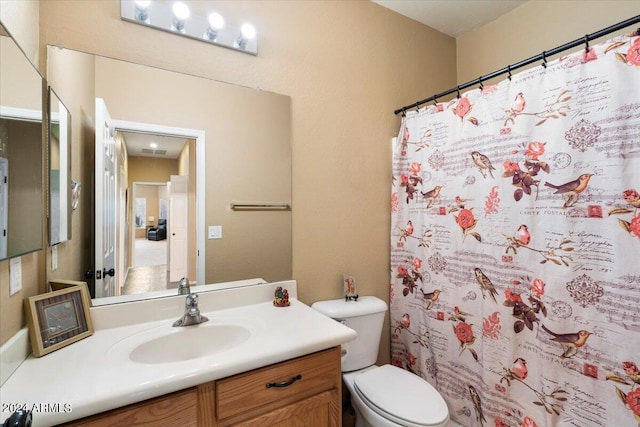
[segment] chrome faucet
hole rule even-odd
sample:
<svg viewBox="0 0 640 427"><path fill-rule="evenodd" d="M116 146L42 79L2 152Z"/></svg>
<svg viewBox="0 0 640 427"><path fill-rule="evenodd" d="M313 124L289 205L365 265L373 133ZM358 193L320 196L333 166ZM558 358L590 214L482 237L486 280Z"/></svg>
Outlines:
<svg viewBox="0 0 640 427"><path fill-rule="evenodd" d="M185 312L182 317L173 323L173 327L188 326L203 323L209 320L206 316L201 315L198 306L198 295L193 293L189 293L186 297L185 304Z"/></svg>
<svg viewBox="0 0 640 427"><path fill-rule="evenodd" d="M191 293L190 290L188 278L184 277L180 279L179 284L178 291L178 295L187 295Z"/></svg>

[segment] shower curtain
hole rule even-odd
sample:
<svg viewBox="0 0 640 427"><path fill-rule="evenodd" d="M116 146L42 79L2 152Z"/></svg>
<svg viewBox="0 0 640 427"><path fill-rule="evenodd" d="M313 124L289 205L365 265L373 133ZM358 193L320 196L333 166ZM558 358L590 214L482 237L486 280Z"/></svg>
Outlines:
<svg viewBox="0 0 640 427"><path fill-rule="evenodd" d="M498 84L471 90L446 103L434 104L405 114L394 149L392 196L390 313L393 363L428 380L444 396L453 419L465 426L517 427L552 426L640 426L640 36L620 36L511 76Z"/></svg>

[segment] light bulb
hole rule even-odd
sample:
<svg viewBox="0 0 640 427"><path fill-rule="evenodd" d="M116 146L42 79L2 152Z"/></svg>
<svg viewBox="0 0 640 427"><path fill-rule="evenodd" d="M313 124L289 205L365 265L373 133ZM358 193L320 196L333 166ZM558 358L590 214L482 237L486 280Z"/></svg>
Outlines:
<svg viewBox="0 0 640 427"><path fill-rule="evenodd" d="M244 23L241 28L242 38L246 40L248 40L253 39L256 35L256 31L252 24Z"/></svg>
<svg viewBox="0 0 640 427"><path fill-rule="evenodd" d="M134 2L135 8L135 20L143 22L149 24L150 22L149 15L147 10L150 5L151 1L149 0L137 0Z"/></svg>
<svg viewBox="0 0 640 427"><path fill-rule="evenodd" d="M189 18L190 14L189 8L185 4L181 2L177 2L173 4L172 9L174 17L171 29L173 31L177 31L183 33L185 32L185 20Z"/></svg>
<svg viewBox="0 0 640 427"><path fill-rule="evenodd" d="M140 9L147 9L149 6L151 2L151 0L135 0L135 6Z"/></svg>
<svg viewBox="0 0 640 427"><path fill-rule="evenodd" d="M224 18L218 13L211 13L208 18L208 21L211 28L215 30L219 30L223 28L224 26Z"/></svg>
<svg viewBox="0 0 640 427"><path fill-rule="evenodd" d="M208 40L215 41L217 37L218 33L224 26L224 18L220 14L216 13L211 13L208 17L209 27L206 31L203 37Z"/></svg>
<svg viewBox="0 0 640 427"><path fill-rule="evenodd" d="M256 35L256 29L250 24L246 23L241 26L241 33L238 37L235 43L235 47L245 50L248 40L253 39Z"/></svg>
<svg viewBox="0 0 640 427"><path fill-rule="evenodd" d="M175 2L172 8L172 10L174 15L178 20L183 21L187 19L190 15L190 13L189 9L184 3L180 2Z"/></svg>

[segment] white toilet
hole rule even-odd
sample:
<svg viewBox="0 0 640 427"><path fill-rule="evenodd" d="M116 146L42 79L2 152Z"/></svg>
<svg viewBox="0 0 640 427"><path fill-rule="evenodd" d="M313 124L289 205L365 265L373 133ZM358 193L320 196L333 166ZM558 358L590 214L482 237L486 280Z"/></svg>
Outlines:
<svg viewBox="0 0 640 427"><path fill-rule="evenodd" d="M343 299L320 301L312 304L312 308L338 321L355 330L358 334L357 339L342 346L342 369L344 382L351 394L352 404L356 411L356 427L446 427L449 423L449 412L445 401L435 388L418 376L396 366L386 365L379 367L374 364L377 358L383 322L387 306L385 302L373 296L364 296L355 301L347 301Z"/></svg>

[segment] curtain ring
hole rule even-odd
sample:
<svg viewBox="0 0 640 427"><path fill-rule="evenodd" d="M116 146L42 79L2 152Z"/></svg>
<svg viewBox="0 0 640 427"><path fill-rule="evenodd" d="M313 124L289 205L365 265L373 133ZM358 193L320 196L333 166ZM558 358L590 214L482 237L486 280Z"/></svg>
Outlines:
<svg viewBox="0 0 640 427"><path fill-rule="evenodd" d="M542 66L546 69L547 66L546 51L543 51L542 54L543 59L543 63Z"/></svg>
<svg viewBox="0 0 640 427"><path fill-rule="evenodd" d="M482 80L482 76L481 75L478 79L479 83L479 88L482 92L484 88L484 86Z"/></svg>
<svg viewBox="0 0 640 427"><path fill-rule="evenodd" d="M511 82L512 76L511 69L511 65L508 65L507 68L508 74L508 78Z"/></svg>
<svg viewBox="0 0 640 427"><path fill-rule="evenodd" d="M584 38L585 44L585 51L588 55L590 49L589 46L589 36L587 35L586 34Z"/></svg>
<svg viewBox="0 0 640 427"><path fill-rule="evenodd" d="M435 106L437 107L437 96L435 93L433 97L434 105Z"/></svg>
<svg viewBox="0 0 640 427"><path fill-rule="evenodd" d="M460 93L460 88L461 87L457 86L457 97L459 100L461 96Z"/></svg>

